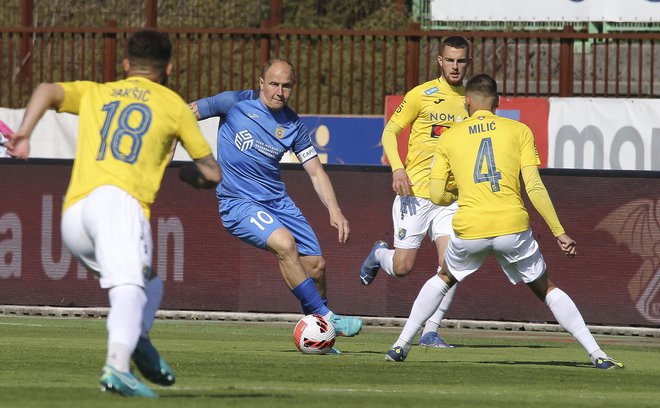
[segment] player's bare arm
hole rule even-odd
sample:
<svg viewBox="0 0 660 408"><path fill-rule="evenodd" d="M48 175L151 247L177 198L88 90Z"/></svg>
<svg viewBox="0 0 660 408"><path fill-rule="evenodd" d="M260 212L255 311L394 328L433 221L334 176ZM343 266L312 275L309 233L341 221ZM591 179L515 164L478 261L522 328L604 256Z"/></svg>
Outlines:
<svg viewBox="0 0 660 408"><path fill-rule="evenodd" d="M27 159L29 156L29 138L37 123L46 111L51 108L59 108L64 100L64 90L60 85L53 83L41 83L33 93L29 101L21 124L19 128L12 136L11 140L5 143L8 152L11 157L22 159Z"/></svg>
<svg viewBox="0 0 660 408"><path fill-rule="evenodd" d="M330 219L330 224L338 230L338 241L342 243L347 243L350 235L350 230L348 221L343 214L338 204L332 184L319 159L316 157L309 160L302 165L310 177L314 188L320 199L329 211Z"/></svg>
<svg viewBox="0 0 660 408"><path fill-rule="evenodd" d="M188 106L191 110L193 113L193 114L197 120L201 120L201 115L200 115L198 106L196 101L188 104Z"/></svg>
<svg viewBox="0 0 660 408"><path fill-rule="evenodd" d="M181 168L179 175L180 179L185 182L196 188L201 189L215 188L221 180L221 171L216 161L211 154L193 161L194 165L187 165Z"/></svg>

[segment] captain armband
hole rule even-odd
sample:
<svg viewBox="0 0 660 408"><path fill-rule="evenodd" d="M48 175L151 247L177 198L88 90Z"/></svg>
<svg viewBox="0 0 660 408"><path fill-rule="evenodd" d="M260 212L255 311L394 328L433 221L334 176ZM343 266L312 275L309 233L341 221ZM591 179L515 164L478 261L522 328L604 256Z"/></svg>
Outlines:
<svg viewBox="0 0 660 408"><path fill-rule="evenodd" d="M298 153L295 154L297 158L300 163L304 163L310 159L318 155L314 147L312 146L311 146Z"/></svg>

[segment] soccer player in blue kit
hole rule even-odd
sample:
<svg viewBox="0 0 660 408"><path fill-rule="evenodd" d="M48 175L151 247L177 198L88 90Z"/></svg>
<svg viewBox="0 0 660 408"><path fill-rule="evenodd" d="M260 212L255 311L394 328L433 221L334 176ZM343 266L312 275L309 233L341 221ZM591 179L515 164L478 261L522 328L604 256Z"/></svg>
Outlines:
<svg viewBox="0 0 660 408"><path fill-rule="evenodd" d="M332 323L338 335L350 337L360 333L362 322L359 318L334 314L326 305L325 264L317 237L308 222L289 196L280 174L280 160L285 153L292 150L311 179L314 189L329 212L331 225L337 229L339 242L346 243L350 233L348 221L341 212L331 183L312 144L309 132L298 116L287 104L295 83L295 72L291 62L276 57L265 63L260 78L260 90L228 91L192 102L190 106L198 120L219 116L220 122L217 140L219 164L223 173L222 182L217 186L216 195L219 200L219 210L223 225L232 235L255 247L268 250L277 256L282 277L289 288L300 302L304 314L321 314Z"/></svg>

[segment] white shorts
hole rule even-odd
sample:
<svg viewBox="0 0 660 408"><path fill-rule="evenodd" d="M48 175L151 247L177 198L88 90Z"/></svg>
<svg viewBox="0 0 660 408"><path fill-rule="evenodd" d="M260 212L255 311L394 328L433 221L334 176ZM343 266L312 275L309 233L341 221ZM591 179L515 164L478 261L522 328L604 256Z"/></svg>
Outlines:
<svg viewBox="0 0 660 408"><path fill-rule="evenodd" d="M144 287L145 281L151 278L151 265L153 246L150 225L139 202L133 197L120 188L108 185L97 188L87 196L67 209L62 216L61 228L64 243L75 257L100 277L101 288L109 288L120 285L129 284Z"/></svg>
<svg viewBox="0 0 660 408"><path fill-rule="evenodd" d="M459 207L456 201L449 206L439 206L432 203L429 199L411 196L403 197L397 195L393 203L392 212L394 231L394 247L404 249L418 249L427 233L433 242L440 236L448 236L453 232L452 221L453 217Z"/></svg>
<svg viewBox="0 0 660 408"><path fill-rule="evenodd" d="M445 252L445 261L449 271L459 282L480 268L489 254L493 254L510 281L514 285L520 282L529 283L539 278L546 271L546 264L530 229L524 232L484 239L461 239L452 233L448 246Z"/></svg>

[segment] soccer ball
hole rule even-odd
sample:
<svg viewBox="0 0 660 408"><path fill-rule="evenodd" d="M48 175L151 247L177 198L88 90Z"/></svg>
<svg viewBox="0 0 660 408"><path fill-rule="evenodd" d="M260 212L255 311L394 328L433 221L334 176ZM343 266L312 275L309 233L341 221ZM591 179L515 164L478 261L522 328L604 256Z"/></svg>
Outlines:
<svg viewBox="0 0 660 408"><path fill-rule="evenodd" d="M304 354L325 354L332 348L335 342L336 333L333 325L322 316L315 314L310 314L299 320L295 327L293 334L293 338L297 348Z"/></svg>

